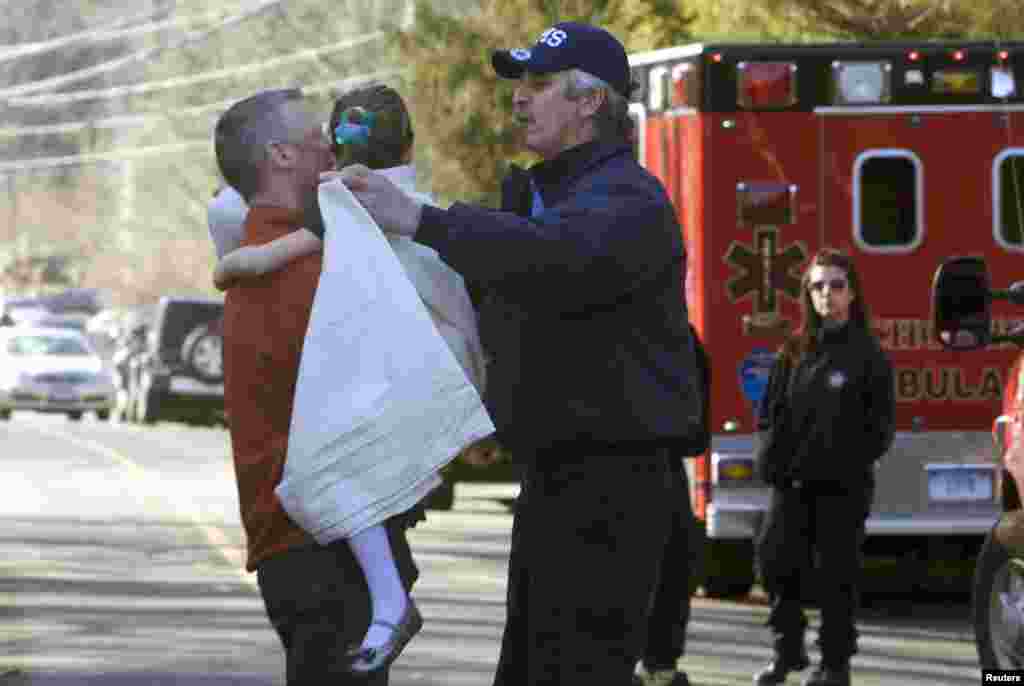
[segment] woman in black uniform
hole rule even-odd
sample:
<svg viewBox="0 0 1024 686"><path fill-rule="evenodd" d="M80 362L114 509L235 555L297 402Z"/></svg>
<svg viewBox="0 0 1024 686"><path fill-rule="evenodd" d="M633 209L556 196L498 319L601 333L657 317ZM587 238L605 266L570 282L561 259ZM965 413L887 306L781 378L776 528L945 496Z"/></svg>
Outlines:
<svg viewBox="0 0 1024 686"><path fill-rule="evenodd" d="M835 250L823 250L812 259L802 278L803 327L782 345L759 414L761 477L773 487L771 506L756 544L762 578L772 606L768 621L774 636L774 660L754 677L755 685L782 684L789 671L801 670L810 664L803 639L807 624L802 605L802 592L816 552L819 564L816 587L820 594L822 622L818 637L822 663L804 682L805 686L845 686L850 684L850 657L856 653L857 633L854 622L861 571L861 547L874 489L874 466L891 445L894 429L893 369L871 329L858 275L849 257Z"/></svg>

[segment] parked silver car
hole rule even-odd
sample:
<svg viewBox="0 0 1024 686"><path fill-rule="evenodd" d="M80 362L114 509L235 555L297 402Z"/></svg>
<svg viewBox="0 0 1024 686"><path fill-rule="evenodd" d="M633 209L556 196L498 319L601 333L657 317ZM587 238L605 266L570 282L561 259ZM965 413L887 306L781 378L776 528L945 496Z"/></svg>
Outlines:
<svg viewBox="0 0 1024 686"><path fill-rule="evenodd" d="M115 389L112 377L104 362L83 334L75 329L17 326L0 328L0 419L9 419L13 410L27 410L43 412L64 413L72 420L80 420L86 411L94 411L101 420L108 417L115 400Z"/></svg>

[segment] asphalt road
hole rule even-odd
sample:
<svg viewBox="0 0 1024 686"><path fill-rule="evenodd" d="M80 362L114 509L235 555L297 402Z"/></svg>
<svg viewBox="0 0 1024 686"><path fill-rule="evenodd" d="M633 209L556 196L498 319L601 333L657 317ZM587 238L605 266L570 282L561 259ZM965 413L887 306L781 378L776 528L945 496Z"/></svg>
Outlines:
<svg viewBox="0 0 1024 686"><path fill-rule="evenodd" d="M152 428L101 423L90 418L74 424L59 416L16 414L10 422L0 422L0 457L4 464L0 509L0 684L49 686L96 685L266 686L283 684L283 662L276 637L268 625L252 576L242 570L243 545L226 432L165 423ZM458 484L454 510L434 513L410 536L422 575L414 593L427 621L424 631L412 642L393 671L392 685L490 686L504 618L505 577L511 517L499 500L515 495L511 484ZM980 683L965 597L939 596L875 602L861 620L861 653L853 662L857 685L965 686ZM757 594L741 603L696 598L684 666L695 686L747 686L751 674L770 657L763 599Z"/></svg>

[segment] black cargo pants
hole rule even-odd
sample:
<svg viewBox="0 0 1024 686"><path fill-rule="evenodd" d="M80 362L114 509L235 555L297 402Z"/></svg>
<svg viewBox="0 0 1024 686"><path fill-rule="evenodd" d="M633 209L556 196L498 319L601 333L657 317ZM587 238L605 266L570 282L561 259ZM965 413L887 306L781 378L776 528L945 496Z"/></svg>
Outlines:
<svg viewBox="0 0 1024 686"><path fill-rule="evenodd" d="M628 686L645 643L646 622L669 527L669 511L675 491L664 455L648 456L599 455L568 458L552 454L532 456L525 471L514 520L509 568L506 622L494 686Z"/></svg>
<svg viewBox="0 0 1024 686"><path fill-rule="evenodd" d="M684 465L677 459L670 464L676 483L670 522L670 531L659 572L659 577L648 622L646 647L643 652L642 664L649 671L674 669L685 652L686 632L691 612L691 577L698 573L701 557L689 490L689 480Z"/></svg>
<svg viewBox="0 0 1024 686"><path fill-rule="evenodd" d="M859 605L859 584L862 571L862 548L866 520L871 506L873 491L871 487L845 491L839 486L797 484L773 489L771 504L757 542L757 554L763 582L772 607L767 622L776 635L777 647L792 649L801 646L807 623L803 610L804 587L811 582L820 603L822 621L817 640L824 664L843 665L857 652L858 633L855 626L855 614ZM810 576L817 561L816 576Z"/></svg>

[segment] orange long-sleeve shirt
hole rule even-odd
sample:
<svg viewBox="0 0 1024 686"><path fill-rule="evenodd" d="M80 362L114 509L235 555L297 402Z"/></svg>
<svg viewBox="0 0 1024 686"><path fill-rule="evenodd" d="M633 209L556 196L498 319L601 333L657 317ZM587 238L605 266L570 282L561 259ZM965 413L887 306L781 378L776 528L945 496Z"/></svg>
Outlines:
<svg viewBox="0 0 1024 686"><path fill-rule="evenodd" d="M313 544L313 539L295 524L284 511L274 491L282 477L301 352L321 268L321 253L317 252L293 261L279 270L243 282L227 291L224 313L224 350L225 396L242 520L247 538L247 569L253 571L262 560L296 546ZM256 206L247 215L243 245L264 244L300 227L300 212L277 208Z"/></svg>

